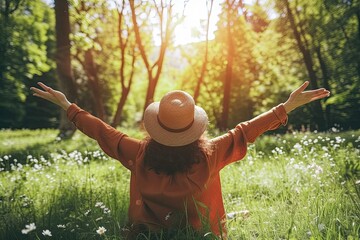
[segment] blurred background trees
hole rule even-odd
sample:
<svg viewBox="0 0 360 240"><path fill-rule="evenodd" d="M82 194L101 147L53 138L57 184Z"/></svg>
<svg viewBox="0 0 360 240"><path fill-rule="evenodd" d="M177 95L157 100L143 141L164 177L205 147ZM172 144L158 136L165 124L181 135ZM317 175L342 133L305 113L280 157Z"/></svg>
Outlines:
<svg viewBox="0 0 360 240"><path fill-rule="evenodd" d="M0 128L58 128L61 122L60 110L42 100L32 97L29 88L40 81L67 92L70 99L113 126L134 127L141 121L144 108L153 101L159 100L168 90L183 89L194 95L197 103L207 111L213 128L224 130L233 126L238 122L247 120L285 100L292 90L306 80L310 80L312 88L325 87L331 90L332 96L327 99L296 110L290 116L291 128L299 129L304 128L323 131L335 126L345 129L360 129L360 8L360 1L317 0L313 1L297 0L256 1L226 0L221 1L203 0L172 1L168 0L140 1L118 0L111 1L91 0L58 0L54 1L28 0L0 0ZM202 1L206 7L192 11L196 14L205 13L198 26L194 23L193 35L197 37L197 41L178 42L182 36L176 30L188 16L187 12L192 1ZM210 20L216 20L216 31L212 34L209 30ZM68 11L57 11L59 4L68 8ZM60 57L68 51L67 61ZM67 31L65 21L66 17L69 21Z"/></svg>

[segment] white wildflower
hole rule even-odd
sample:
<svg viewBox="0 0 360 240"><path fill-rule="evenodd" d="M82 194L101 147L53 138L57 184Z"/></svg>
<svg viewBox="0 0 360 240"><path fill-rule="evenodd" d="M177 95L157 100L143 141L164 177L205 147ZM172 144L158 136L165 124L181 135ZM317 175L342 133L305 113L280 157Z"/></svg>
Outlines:
<svg viewBox="0 0 360 240"><path fill-rule="evenodd" d="M322 149L323 151L328 152L329 151L327 147L325 146L323 146Z"/></svg>
<svg viewBox="0 0 360 240"><path fill-rule="evenodd" d="M336 136L335 139L336 143L338 143L339 144L344 142L346 140L340 137L341 136Z"/></svg>
<svg viewBox="0 0 360 240"><path fill-rule="evenodd" d="M302 147L299 143L296 143L293 148L300 152L301 152L303 148Z"/></svg>
<svg viewBox="0 0 360 240"><path fill-rule="evenodd" d="M57 225L58 228L64 228L62 229L66 228L66 226L61 224Z"/></svg>
<svg viewBox="0 0 360 240"><path fill-rule="evenodd" d="M335 133L340 131L335 127L332 127L331 130Z"/></svg>
<svg viewBox="0 0 360 240"><path fill-rule="evenodd" d="M22 229L22 233L25 234L27 234L32 231L36 229L36 227L35 223L30 223L29 225L25 225L25 229Z"/></svg>
<svg viewBox="0 0 360 240"><path fill-rule="evenodd" d="M105 233L107 230L103 227L99 227L98 230L95 231L100 235L106 234Z"/></svg>
<svg viewBox="0 0 360 240"><path fill-rule="evenodd" d="M52 236L51 231L46 229L47 230L43 230L42 233L44 236Z"/></svg>

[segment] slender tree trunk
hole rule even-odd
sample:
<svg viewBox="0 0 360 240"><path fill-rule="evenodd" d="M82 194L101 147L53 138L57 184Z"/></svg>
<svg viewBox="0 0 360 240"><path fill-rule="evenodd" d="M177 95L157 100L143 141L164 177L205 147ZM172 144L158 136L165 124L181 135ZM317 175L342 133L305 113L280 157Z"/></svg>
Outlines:
<svg viewBox="0 0 360 240"><path fill-rule="evenodd" d="M225 77L224 82L224 87L223 98L222 111L220 127L221 130L225 130L227 127L229 115L230 98L231 92L232 77L233 67L234 42L232 37L231 28L232 17L231 16L232 7L228 0L226 2L227 6L227 43L228 41L227 47L228 45L227 54L227 61Z"/></svg>
<svg viewBox="0 0 360 240"><path fill-rule="evenodd" d="M310 81L311 88L314 89L318 88L317 77L315 71L313 67L314 66L311 54L309 50L305 46L302 40L300 33L297 28L295 21L294 16L290 7L288 0L284 0L287 11L287 15L296 40L301 53L302 53L303 58L308 74ZM321 101L316 101L310 104L312 108L312 117L317 129L321 131L326 130L326 120L324 116L324 112L321 105Z"/></svg>
<svg viewBox="0 0 360 240"><path fill-rule="evenodd" d="M165 29L163 29L164 21L164 15L165 5L161 1L161 7L155 6L160 22L160 32L161 40L160 51L157 59L153 65L151 66L143 44L138 23L137 20L135 11L134 0L130 0L130 7L132 14L132 19L134 27L134 31L137 45L138 47L146 69L149 83L147 91L143 111L144 113L148 105L154 101L154 97L155 91L162 69L164 61L165 53L167 49L170 39L171 34L173 27L171 26L172 10L172 4L167 5L167 18L165 24ZM156 1L153 2L156 4Z"/></svg>
<svg viewBox="0 0 360 240"><path fill-rule="evenodd" d="M320 63L320 68L322 72L323 81L323 85L327 90L331 91L331 90L329 82L330 77L328 73L328 69L321 52L320 43L318 47L316 47L316 51L319 63ZM331 124L331 109L331 105L327 105L325 108L325 113L326 123L325 128L328 129L330 124Z"/></svg>
<svg viewBox="0 0 360 240"><path fill-rule="evenodd" d="M105 120L105 110L102 95L101 84L100 84L95 62L94 61L93 53L92 49L90 49L85 51L85 66L84 66L89 82L90 88L93 94L93 101L95 113L97 117L103 120Z"/></svg>
<svg viewBox="0 0 360 240"><path fill-rule="evenodd" d="M59 81L59 87L69 99L71 101L76 100L76 86L72 74L70 52L70 41L69 37L70 31L70 26L68 5L68 1L64 0L55 0L56 34L56 60L57 70ZM71 137L75 130L75 126L68 120L65 111L61 111L60 122L59 128L61 137L66 138Z"/></svg>
<svg viewBox="0 0 360 240"><path fill-rule="evenodd" d="M122 112L126 102L129 91L124 89L122 92L120 99L117 105L117 109L112 122L111 125L114 127L118 126L122 117Z"/></svg>
<svg viewBox="0 0 360 240"><path fill-rule="evenodd" d="M205 74L208 62L208 54L209 36L209 24L212 10L213 4L213 0L210 0L210 7L208 10L207 18L206 31L205 49L204 60L201 69L200 75L198 79L196 87L194 92L194 96L193 97L196 103L200 93L200 89L205 77Z"/></svg>
<svg viewBox="0 0 360 240"><path fill-rule="evenodd" d="M146 99L143 110L144 113L148 105L152 103L154 101L154 97L157 84L159 80L162 70L165 54L167 48L168 40L170 39L167 39L166 42L163 42L160 48L159 58L158 59L156 63L157 67L156 69L155 76L151 75L149 75L149 83L147 92L146 97ZM151 70L151 74L153 69L153 67Z"/></svg>
<svg viewBox="0 0 360 240"><path fill-rule="evenodd" d="M128 97L132 83L133 78L135 70L135 63L136 59L135 46L133 43L129 44L129 39L131 39L131 34L133 34L133 29L128 26L131 25L127 23L124 17L125 1L126 0L122 0L121 6L118 5L118 39L120 50L121 61L119 71L119 75L121 87L121 96L118 102L116 112L112 122L112 126L115 127L119 125L122 117L122 112ZM129 50L131 51L132 62L130 68L130 73L127 78L125 73L126 67L125 68L126 60L126 55Z"/></svg>

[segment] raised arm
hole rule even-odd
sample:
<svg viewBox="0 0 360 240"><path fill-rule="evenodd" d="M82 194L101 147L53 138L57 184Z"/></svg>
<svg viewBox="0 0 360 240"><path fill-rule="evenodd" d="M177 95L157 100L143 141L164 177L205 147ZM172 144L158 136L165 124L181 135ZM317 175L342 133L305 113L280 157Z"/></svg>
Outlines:
<svg viewBox="0 0 360 240"><path fill-rule="evenodd" d="M135 160L139 147L139 140L128 137L115 129L101 120L93 116L89 113L83 110L76 105L69 102L66 97L62 92L55 90L40 82L39 85L43 90L33 87L29 88L34 92L33 95L44 99L54 103L64 109L67 113L68 118L76 125L78 129L91 138L95 139L106 154L113 158L120 160L124 166L130 169L133 164L129 164L129 160Z"/></svg>
<svg viewBox="0 0 360 240"><path fill-rule="evenodd" d="M286 125L287 121L287 114L296 108L313 101L321 99L330 95L329 91L323 88L309 91L304 91L309 84L309 82L305 82L298 88L291 93L287 101L256 117L248 121L240 123L233 129L227 133L212 140L212 141L216 146L216 153L214 159L211 159L217 168L221 168L230 163L241 159L245 156L247 149L247 144L254 142L257 137L267 131L276 129L281 125Z"/></svg>

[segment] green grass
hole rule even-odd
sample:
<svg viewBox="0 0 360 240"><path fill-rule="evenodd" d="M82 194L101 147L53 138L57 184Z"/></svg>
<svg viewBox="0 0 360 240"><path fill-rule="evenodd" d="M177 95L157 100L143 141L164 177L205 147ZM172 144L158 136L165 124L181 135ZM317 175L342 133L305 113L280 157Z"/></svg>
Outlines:
<svg viewBox="0 0 360 240"><path fill-rule="evenodd" d="M258 139L255 144L249 146L249 150L246 158L225 168L221 174L225 207L228 213L237 213L234 218L228 220L228 231L230 239L360 239L360 130L329 134L297 133L282 136L276 135L266 135ZM22 130L14 131L2 130L0 134L0 239L121 239L121 229L126 225L129 190L129 173L118 162L107 157L101 152L94 141L77 132L72 140L59 141L56 130ZM173 239L199 239L199 234L189 230L176 232ZM36 228L26 234L21 233L31 223L35 223ZM107 230L101 237L96 231L102 226ZM139 137L143 136L133 130L129 135ZM45 230L49 230L52 236L45 236L41 233ZM215 239L213 235L209 234L200 239ZM151 239L147 235L141 239Z"/></svg>

